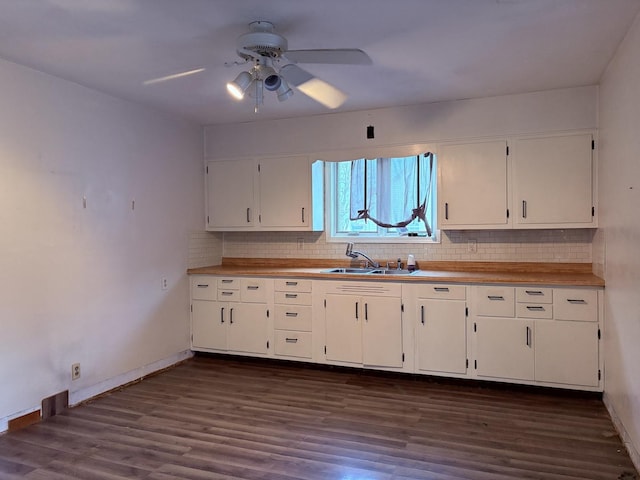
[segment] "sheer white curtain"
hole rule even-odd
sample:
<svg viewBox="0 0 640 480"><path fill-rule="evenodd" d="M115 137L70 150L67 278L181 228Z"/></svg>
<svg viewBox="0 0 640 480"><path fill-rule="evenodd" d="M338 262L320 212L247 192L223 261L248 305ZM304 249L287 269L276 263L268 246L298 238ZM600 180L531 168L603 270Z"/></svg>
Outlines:
<svg viewBox="0 0 640 480"><path fill-rule="evenodd" d="M371 221L382 227L389 228L405 227L417 218L424 223L428 236L432 234L431 226L425 217L431 192L433 169L433 153L397 158L378 158L374 160L359 159L351 161L350 212L350 219Z"/></svg>

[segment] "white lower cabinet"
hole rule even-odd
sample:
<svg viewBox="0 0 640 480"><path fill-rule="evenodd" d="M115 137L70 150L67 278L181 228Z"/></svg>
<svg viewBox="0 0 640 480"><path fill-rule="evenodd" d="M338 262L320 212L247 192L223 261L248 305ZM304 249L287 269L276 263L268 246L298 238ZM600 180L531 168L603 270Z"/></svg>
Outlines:
<svg viewBox="0 0 640 480"><path fill-rule="evenodd" d="M332 362L344 362L372 367L399 368L403 367L402 314L401 285L381 282L361 284L337 283L329 287L330 292L325 294L325 334L326 360Z"/></svg>
<svg viewBox="0 0 640 480"><path fill-rule="evenodd" d="M312 358L312 280L286 279L275 279L275 316L274 320L275 334L275 355L291 359L308 360Z"/></svg>
<svg viewBox="0 0 640 480"><path fill-rule="evenodd" d="M219 351L266 355L269 349L269 311L266 299L266 280L245 278L221 278L203 277L192 277L191 287L192 291L191 316L192 349L199 351Z"/></svg>
<svg viewBox="0 0 640 480"><path fill-rule="evenodd" d="M499 286L472 286L472 302L474 341L474 369L478 377L489 377L497 379L572 388L589 388L598 389L601 385L601 361L599 346L601 334L599 318L598 289L517 287Z"/></svg>
<svg viewBox="0 0 640 480"><path fill-rule="evenodd" d="M466 374L468 361L467 348L466 286L462 285L420 285L414 287L416 291L416 315L417 321L415 325L417 369L426 373Z"/></svg>

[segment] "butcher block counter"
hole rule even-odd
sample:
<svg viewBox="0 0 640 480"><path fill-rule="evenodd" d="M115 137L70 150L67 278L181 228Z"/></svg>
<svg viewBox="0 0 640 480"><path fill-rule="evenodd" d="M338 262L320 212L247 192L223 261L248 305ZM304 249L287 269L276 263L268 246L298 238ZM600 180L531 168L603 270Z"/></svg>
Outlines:
<svg viewBox="0 0 640 480"><path fill-rule="evenodd" d="M343 267L361 266L360 262L353 262L349 260L321 259L306 259L244 258L225 257L220 265L187 269L187 273L193 275L214 275L264 277L290 277L315 279L392 281L397 282L438 282L472 284L515 284L582 287L605 287L604 280L592 273L592 265L588 263L544 263L522 262L469 262L419 261L416 272L406 275L327 273L327 269Z"/></svg>

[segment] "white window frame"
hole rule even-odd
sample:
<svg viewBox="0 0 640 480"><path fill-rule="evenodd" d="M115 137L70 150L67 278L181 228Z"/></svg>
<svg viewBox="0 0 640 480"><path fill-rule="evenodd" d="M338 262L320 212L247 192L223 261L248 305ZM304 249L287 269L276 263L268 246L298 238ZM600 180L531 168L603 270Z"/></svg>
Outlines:
<svg viewBox="0 0 640 480"><path fill-rule="evenodd" d="M437 244L441 243L440 231L438 227L437 218L438 209L437 206L437 155L436 153L435 165L431 180L432 183L431 188L431 208L433 213L432 220L432 237L420 236L415 237L384 235L370 233L356 234L336 233L336 208L334 207L336 196L336 162L327 162L325 165L325 184L327 187L325 193L325 208L326 216L325 220L326 230L326 241L329 243L343 243L347 241L362 243L373 243L396 244L416 243ZM379 232L383 227L378 227ZM393 157L399 157L398 154Z"/></svg>

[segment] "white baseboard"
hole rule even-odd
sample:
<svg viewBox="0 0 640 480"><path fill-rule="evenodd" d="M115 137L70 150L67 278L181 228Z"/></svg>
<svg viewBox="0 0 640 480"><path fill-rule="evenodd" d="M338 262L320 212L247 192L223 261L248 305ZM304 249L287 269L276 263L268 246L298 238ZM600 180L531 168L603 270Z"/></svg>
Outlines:
<svg viewBox="0 0 640 480"><path fill-rule="evenodd" d="M94 385L69 393L69 405L74 406L89 399L126 384L137 380L162 369L167 368L193 356L192 350L185 350L169 357L130 371ZM9 421L27 414L40 410L40 405L14 413L6 417L0 418L0 434L7 431Z"/></svg>
<svg viewBox="0 0 640 480"><path fill-rule="evenodd" d="M130 371L94 385L69 393L69 405L74 406L96 396L142 378L150 374L171 366L193 356L192 350L186 350L169 357Z"/></svg>
<svg viewBox="0 0 640 480"><path fill-rule="evenodd" d="M639 473L640 471L640 454L638 449L632 442L632 440L614 409L606 390L603 396L603 401L609 413L615 427L623 442L625 447L628 452L632 462Z"/></svg>

